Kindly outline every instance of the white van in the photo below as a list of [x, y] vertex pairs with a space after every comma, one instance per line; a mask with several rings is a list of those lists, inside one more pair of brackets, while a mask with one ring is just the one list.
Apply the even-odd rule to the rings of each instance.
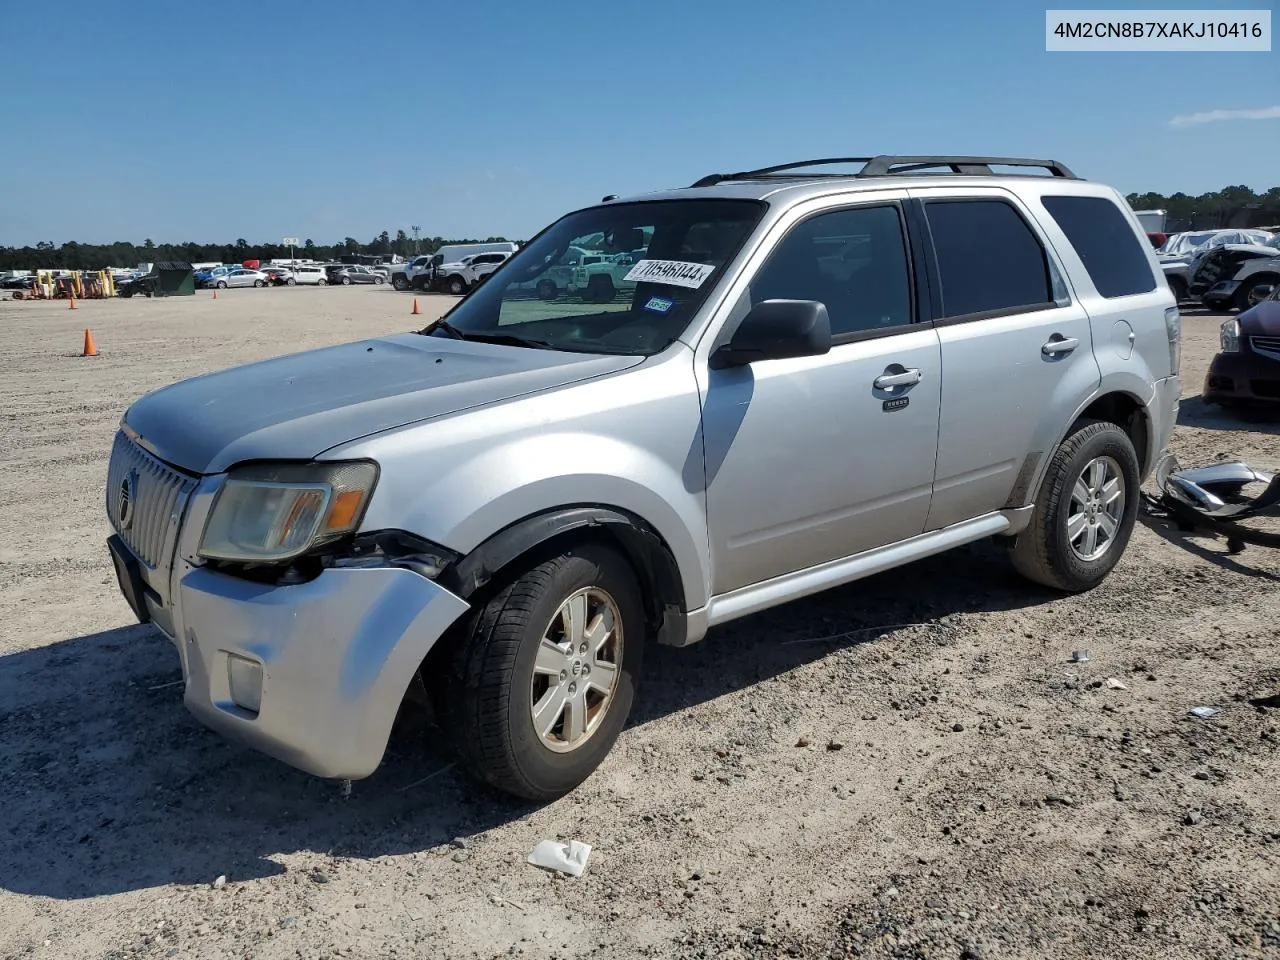
[[298, 265], [291, 268], [297, 284], [325, 285], [327, 281], [327, 275], [323, 266], [312, 264]]

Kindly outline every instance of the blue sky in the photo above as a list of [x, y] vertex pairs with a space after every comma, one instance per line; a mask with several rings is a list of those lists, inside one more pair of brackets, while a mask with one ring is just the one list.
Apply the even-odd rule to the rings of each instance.
[[[1262, 190], [1280, 183], [1280, 108], [1280, 67], [1280, 53], [1052, 53], [1044, 51], [1045, 5], [1016, 1], [891, 3], [682, 0], [375, 4], [222, 5], [145, 3], [50, 2], [6, 5], [0, 83], [8, 109], [0, 169], [0, 244], [79, 241], [268, 241], [290, 234], [327, 242], [422, 225], [424, 235], [527, 237], [563, 212], [601, 197], [686, 184], [703, 174], [825, 155], [952, 152], [1052, 157], [1121, 189], [1200, 192], [1239, 182]], [[1256, 111], [1264, 117], [1171, 124], [1172, 119], [1217, 111]], [[1275, 8], [1257, 0], [1217, 5], [1201, 0], [1198, 9]]]

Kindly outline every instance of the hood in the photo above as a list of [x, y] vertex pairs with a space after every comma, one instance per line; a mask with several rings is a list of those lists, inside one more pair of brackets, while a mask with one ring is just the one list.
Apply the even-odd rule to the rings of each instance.
[[123, 419], [149, 450], [162, 460], [197, 474], [219, 473], [242, 461], [260, 459], [306, 460], [344, 442], [398, 427], [616, 372], [643, 362], [643, 357], [569, 353], [405, 334], [356, 342], [271, 359], [189, 379], [147, 394], [131, 406]]
[[1280, 300], [1264, 300], [1248, 310], [1239, 314], [1237, 318], [1242, 334], [1250, 336], [1271, 336], [1280, 337]]

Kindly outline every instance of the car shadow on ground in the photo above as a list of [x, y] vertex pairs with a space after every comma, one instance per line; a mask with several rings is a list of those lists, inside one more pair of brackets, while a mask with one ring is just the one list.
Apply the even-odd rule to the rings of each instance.
[[[1259, 433], [1280, 436], [1280, 404], [1265, 405], [1261, 403], [1227, 409], [1215, 404], [1206, 403], [1202, 397], [1196, 396], [1181, 400], [1177, 422], [1179, 426], [1226, 431], [1246, 430]], [[1269, 469], [1268, 465], [1255, 465], [1262, 469]]]
[[[149, 628], [136, 624], [0, 657], [0, 768], [7, 774], [0, 830], [0, 889], [58, 899], [86, 898], [170, 884], [208, 884], [221, 874], [236, 882], [283, 873], [286, 867], [272, 857], [307, 851], [323, 856], [362, 858], [419, 851], [526, 816], [536, 808], [476, 784], [454, 767], [436, 729], [413, 716], [396, 732], [382, 766], [344, 799], [337, 784], [316, 779], [206, 731], [183, 708], [181, 675], [170, 643]], [[932, 621], [954, 612], [1014, 609], [1041, 603], [1053, 596], [1016, 578], [999, 546], [984, 542], [921, 561], [909, 577], [888, 573], [723, 626], [691, 649], [653, 648], [631, 726], [642, 725], [819, 660], [840, 646], [872, 641], [892, 625]]]
[[1261, 546], [1246, 546], [1242, 553], [1232, 554], [1227, 551], [1227, 541], [1225, 537], [1206, 529], [1192, 531], [1182, 530], [1174, 520], [1161, 516], [1152, 514], [1144, 508], [1139, 511], [1137, 520], [1166, 542], [1179, 547], [1201, 559], [1233, 573], [1266, 581], [1280, 583], [1280, 576], [1252, 566], [1250, 559], [1269, 548]]

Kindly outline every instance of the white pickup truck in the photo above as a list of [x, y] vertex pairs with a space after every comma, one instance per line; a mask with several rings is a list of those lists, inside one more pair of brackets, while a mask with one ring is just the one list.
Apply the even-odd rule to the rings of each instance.
[[490, 252], [468, 255], [455, 262], [445, 262], [436, 267], [438, 284], [447, 292], [454, 295], [461, 295], [465, 293], [497, 269], [499, 265], [512, 255], [508, 252]]

